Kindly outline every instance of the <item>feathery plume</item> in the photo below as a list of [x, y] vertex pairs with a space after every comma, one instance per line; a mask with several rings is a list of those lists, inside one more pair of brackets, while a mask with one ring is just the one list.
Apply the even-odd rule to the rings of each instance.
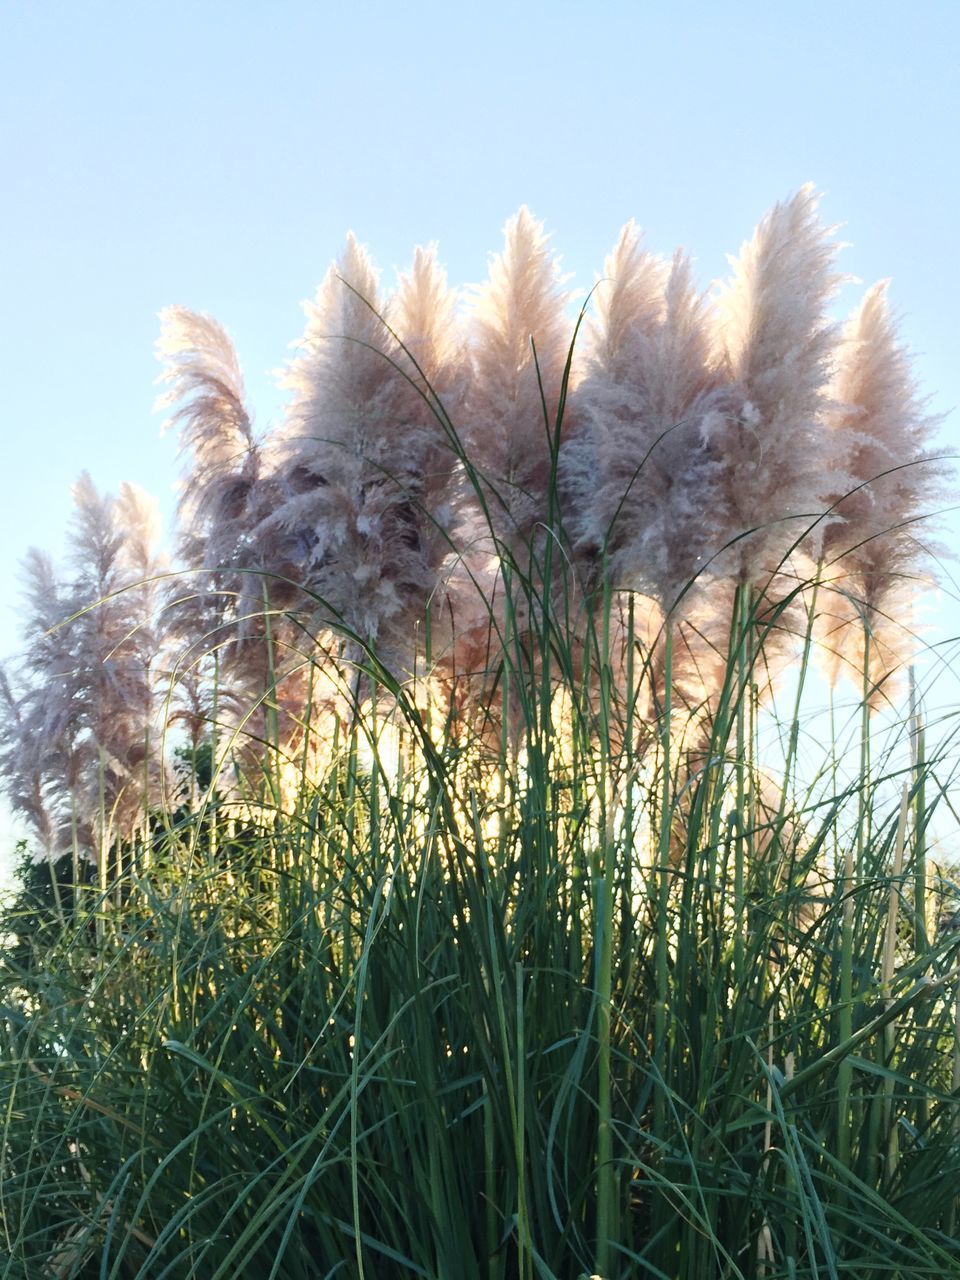
[[[472, 381], [463, 412], [463, 433], [467, 453], [483, 480], [492, 534], [525, 568], [528, 556], [521, 553], [538, 523], [546, 520], [551, 469], [551, 443], [571, 333], [565, 314], [567, 299], [557, 259], [551, 254], [543, 227], [524, 205], [505, 226], [505, 250], [491, 261], [489, 281], [477, 290], [470, 322]], [[536, 345], [536, 362], [531, 345], [531, 338]]]
[[[406, 352], [397, 359], [413, 385], [397, 397], [409, 401], [408, 415], [412, 425], [420, 422], [406, 487], [413, 501], [430, 590], [426, 598], [416, 591], [409, 595], [406, 623], [411, 633], [424, 622], [425, 605], [429, 605], [430, 644], [433, 662], [448, 672], [486, 610], [477, 593], [475, 569], [469, 551], [462, 544], [462, 536], [469, 524], [469, 504], [462, 464], [463, 445], [457, 431], [468, 383], [468, 367], [465, 341], [456, 311], [457, 294], [447, 286], [446, 275], [437, 262], [435, 246], [416, 249], [411, 270], [401, 276], [396, 291], [388, 304], [388, 318]], [[422, 397], [420, 405], [412, 396]]]
[[178, 453], [185, 462], [179, 505], [179, 558], [191, 573], [187, 591], [178, 583], [170, 621], [172, 631], [179, 628], [185, 640], [199, 641], [222, 622], [235, 623], [235, 638], [242, 637], [263, 608], [261, 580], [251, 580], [251, 572], [263, 567], [250, 535], [261, 502], [260, 452], [245, 403], [243, 379], [234, 346], [224, 329], [210, 317], [175, 305], [160, 312], [161, 332], [155, 349], [165, 368], [158, 381], [168, 387], [158, 398], [155, 407], [173, 410], [164, 427], [178, 430]]
[[156, 722], [158, 641], [155, 626], [156, 584], [151, 581], [160, 565], [153, 541], [159, 529], [155, 503], [133, 486], [126, 486], [120, 500], [98, 492], [85, 472], [74, 488], [75, 509], [71, 539], [71, 560], [76, 572], [70, 588], [79, 611], [69, 625], [76, 684], [74, 716], [75, 748], [83, 754], [82, 774], [74, 788], [80, 814], [96, 833], [97, 842], [108, 845], [129, 836], [158, 792], [163, 776]]
[[[308, 311], [301, 356], [292, 363], [285, 382], [295, 391], [287, 423], [273, 450], [271, 480], [282, 497], [261, 528], [264, 538], [279, 536], [298, 566], [299, 580], [320, 600], [319, 620], [326, 628], [344, 624], [364, 643], [376, 644], [381, 657], [400, 673], [411, 670], [413, 633], [443, 585], [443, 566], [448, 556], [458, 482], [456, 459], [435, 397], [457, 392], [462, 382], [461, 359], [453, 319], [453, 301], [432, 251], [418, 250], [411, 273], [401, 279], [398, 294], [385, 305], [378, 292], [376, 271], [366, 253], [350, 235], [344, 254], [328, 273]], [[403, 346], [422, 368], [419, 374]]]
[[704, 433], [718, 468], [715, 536], [720, 547], [737, 538], [717, 566], [742, 584], [760, 585], [776, 572], [793, 544], [824, 509], [824, 476], [839, 463], [826, 419], [827, 387], [837, 340], [837, 327], [826, 318], [826, 307], [841, 280], [833, 269], [836, 247], [817, 215], [818, 198], [810, 184], [766, 215], [733, 265], [733, 277], [718, 299], [718, 351], [731, 384], [728, 414], [711, 417]]
[[[642, 249], [639, 231], [631, 221], [624, 228], [597, 287], [598, 321], [591, 325], [588, 370], [576, 393], [577, 428], [561, 452], [561, 473], [568, 527], [590, 583], [603, 567], [613, 588], [649, 596], [650, 602], [634, 612], [645, 620], [641, 642], [649, 657], [647, 688], [655, 707], [662, 705], [664, 627], [692, 614], [699, 595], [697, 576], [704, 568], [710, 548], [704, 510], [710, 507], [715, 468], [704, 443], [704, 422], [722, 409], [723, 389], [711, 362], [706, 306], [693, 281], [690, 261], [678, 252], [669, 265]], [[711, 654], [703, 651], [697, 626], [686, 626], [675, 634], [672, 667], [675, 705], [699, 706], [704, 698], [703, 676], [716, 665]]]
[[710, 361], [710, 341], [704, 302], [694, 286], [689, 260], [678, 253], [669, 268], [640, 247], [639, 232], [630, 222], [606, 264], [606, 279], [598, 286], [599, 323], [593, 327], [589, 368], [575, 396], [580, 426], [563, 455], [563, 473], [575, 546], [595, 556], [603, 551], [613, 585], [649, 594], [668, 613], [704, 565], [709, 543], [703, 513], [710, 508], [717, 467], [703, 441], [707, 426], [722, 408], [722, 389]]
[[899, 339], [887, 297], [888, 281], [872, 287], [846, 325], [832, 394], [837, 407], [830, 421], [842, 459], [843, 488], [834, 480], [830, 497], [838, 519], [824, 531], [823, 550], [826, 576], [834, 587], [824, 626], [832, 676], [844, 668], [861, 679], [866, 635], [869, 639], [869, 678], [876, 706], [887, 678], [909, 661], [912, 650], [910, 621], [912, 600], [920, 583], [929, 582], [929, 551], [919, 522], [941, 491], [942, 473], [928, 447], [938, 420], [926, 413], [913, 379], [909, 354]]
[[[292, 635], [283, 613], [295, 594], [286, 582], [290, 567], [274, 541], [257, 539], [253, 532], [277, 498], [263, 475], [261, 451], [246, 404], [243, 379], [236, 351], [226, 331], [211, 317], [176, 306], [161, 311], [161, 331], [156, 353], [166, 367], [159, 381], [168, 385], [156, 405], [174, 410], [166, 425], [179, 430], [179, 452], [186, 462], [179, 506], [179, 558], [191, 574], [173, 586], [165, 618], [169, 642], [178, 670], [217, 668], [218, 708], [228, 734], [243, 726], [244, 737], [262, 743], [267, 740], [265, 699], [274, 687], [293, 688], [288, 680], [278, 685], [277, 657], [286, 653]], [[286, 727], [288, 735], [303, 713], [295, 695]], [[175, 705], [188, 716], [194, 698], [187, 688]]]
[[38, 853], [53, 860], [66, 850], [61, 846], [55, 813], [51, 813], [44, 786], [43, 766], [45, 758], [45, 743], [37, 714], [36, 699], [15, 692], [6, 669], [0, 667], [0, 784], [9, 801], [14, 813], [25, 819], [38, 842]]
[[157, 529], [156, 510], [145, 496], [127, 485], [121, 501], [99, 493], [85, 472], [75, 486], [70, 548], [73, 577], [67, 586], [58, 581], [48, 557], [34, 551], [25, 560], [29, 611], [25, 650], [16, 689], [4, 677], [0, 770], [14, 806], [30, 820], [45, 855], [54, 860], [74, 847], [91, 857], [118, 839], [127, 839], [157, 797], [163, 778], [159, 734], [155, 732], [157, 639], [154, 622], [156, 556], [151, 541]]
[[[537, 684], [542, 657], [532, 638], [537, 622], [559, 593], [560, 556], [551, 557], [550, 581], [545, 581], [546, 541], [556, 535], [549, 528], [558, 415], [564, 370], [573, 332], [564, 312], [569, 298], [542, 224], [524, 206], [506, 223], [504, 250], [491, 261], [488, 282], [474, 289], [473, 305], [467, 322], [471, 377], [460, 418], [471, 481], [463, 524], [463, 542], [482, 604], [468, 591], [468, 622], [461, 629], [460, 671], [470, 673], [464, 687], [474, 689], [470, 696], [489, 717], [489, 700], [480, 692], [499, 669], [509, 612], [512, 662], [522, 679]], [[560, 425], [564, 436], [572, 425], [568, 406]], [[507, 569], [519, 571], [509, 575], [511, 601], [506, 602]]]
[[242, 375], [234, 346], [224, 329], [213, 318], [173, 305], [160, 312], [161, 332], [155, 348], [166, 369], [157, 380], [168, 387], [156, 400], [157, 409], [174, 408], [164, 427], [178, 429], [180, 454], [190, 460], [181, 491], [180, 508], [184, 526], [195, 535], [202, 531], [206, 565], [228, 564], [235, 555], [239, 524], [249, 508], [249, 497], [257, 478], [258, 452], [246, 406]]

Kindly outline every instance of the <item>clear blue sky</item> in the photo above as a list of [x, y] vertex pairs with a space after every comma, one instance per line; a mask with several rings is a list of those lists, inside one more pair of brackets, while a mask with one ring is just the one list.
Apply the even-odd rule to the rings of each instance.
[[[301, 300], [311, 294], [350, 227], [370, 247], [389, 284], [419, 243], [436, 239], [453, 283], [481, 280], [505, 219], [524, 201], [546, 222], [576, 283], [588, 287], [624, 220], [635, 215], [657, 252], [682, 244], [695, 254], [703, 284], [719, 274], [768, 205], [811, 179], [825, 192], [824, 216], [844, 225], [842, 266], [868, 283], [888, 276], [921, 381], [940, 412], [958, 405], [960, 138], [960, 5], [953, 0], [683, 3], [354, 3], [169, 0], [162, 4], [8, 0], [0, 6], [0, 153], [5, 195], [0, 208], [0, 428], [7, 485], [0, 517], [0, 655], [16, 645], [16, 565], [30, 544], [59, 549], [74, 477], [85, 467], [102, 487], [133, 479], [172, 508], [173, 445], [152, 413], [156, 312], [170, 302], [212, 312], [235, 336], [261, 424], [282, 404], [271, 377], [302, 328]], [[945, 445], [960, 442], [957, 415], [942, 430]], [[852, 308], [861, 290], [849, 287], [839, 307]]]

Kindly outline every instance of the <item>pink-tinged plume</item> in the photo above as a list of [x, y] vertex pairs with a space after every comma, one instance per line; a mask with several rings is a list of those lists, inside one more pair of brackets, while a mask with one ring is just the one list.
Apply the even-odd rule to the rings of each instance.
[[0, 667], [0, 782], [14, 813], [25, 820], [37, 845], [35, 856], [55, 859], [67, 850], [60, 847], [60, 837], [45, 794], [43, 770], [36, 736], [37, 726], [31, 723], [31, 707], [27, 699], [17, 696], [4, 669]]
[[733, 278], [719, 296], [719, 352], [731, 385], [728, 415], [712, 419], [705, 436], [719, 468], [710, 517], [718, 545], [731, 544], [715, 567], [740, 583], [762, 587], [777, 570], [796, 542], [824, 509], [825, 476], [839, 464], [827, 419], [827, 392], [838, 332], [825, 311], [841, 279], [834, 270], [836, 246], [817, 216], [817, 197], [809, 184], [788, 201], [773, 206], [733, 264]]
[[[177, 428], [184, 470], [179, 507], [179, 557], [189, 571], [174, 583], [166, 619], [174, 671], [216, 671], [218, 718], [226, 740], [235, 729], [259, 745], [268, 737], [266, 700], [273, 700], [278, 673], [286, 659], [291, 629], [283, 614], [293, 592], [285, 580], [290, 566], [278, 556], [275, 544], [254, 537], [254, 529], [275, 498], [262, 475], [261, 445], [255, 437], [237, 354], [226, 332], [212, 317], [171, 306], [162, 312], [157, 354], [166, 367], [160, 379], [168, 388], [158, 399], [158, 406], [174, 410], [166, 425]], [[189, 716], [194, 697], [186, 687], [181, 700], [175, 689], [177, 708]], [[294, 727], [301, 719], [302, 703], [297, 694], [288, 710]], [[292, 730], [289, 722], [280, 736], [286, 739]]]
[[166, 368], [159, 381], [168, 388], [157, 399], [157, 407], [174, 409], [166, 425], [178, 430], [180, 454], [186, 463], [180, 498], [183, 551], [191, 568], [215, 569], [233, 564], [242, 553], [249, 530], [251, 499], [259, 471], [259, 451], [245, 402], [243, 380], [236, 352], [226, 331], [211, 317], [173, 306], [160, 312], [161, 330], [156, 353]]
[[[461, 458], [463, 447], [457, 431], [467, 389], [468, 371], [466, 344], [456, 310], [457, 294], [447, 287], [446, 276], [436, 261], [435, 247], [416, 248], [411, 271], [401, 276], [396, 292], [388, 301], [388, 319], [406, 351], [397, 360], [422, 399], [423, 408], [410, 398], [411, 422], [422, 424], [410, 442], [415, 445], [413, 465], [421, 475], [411, 475], [406, 488], [416, 499], [417, 522], [431, 588], [428, 600], [431, 656], [447, 668], [456, 661], [455, 650], [469, 631], [479, 611], [469, 552], [462, 544], [462, 536], [469, 523], [468, 500]], [[421, 597], [415, 591], [410, 598], [409, 625], [422, 630], [424, 609]]]
[[[534, 639], [552, 596], [559, 600], [562, 557], [550, 546], [548, 566], [549, 523], [559, 515], [552, 492], [563, 376], [574, 328], [565, 311], [569, 298], [542, 224], [524, 206], [506, 223], [504, 251], [492, 259], [488, 281], [475, 289], [468, 325], [472, 378], [460, 420], [470, 489], [464, 543], [482, 604], [468, 612], [458, 664], [461, 673], [468, 672], [466, 702], [474, 701], [489, 716], [489, 696], [479, 692], [500, 668], [508, 613], [511, 660], [521, 682], [539, 684], [543, 651]], [[565, 435], [572, 421], [567, 409], [560, 424]], [[507, 611], [506, 582], [511, 581], [511, 606]]]
[[156, 511], [146, 497], [127, 485], [120, 501], [99, 493], [85, 474], [74, 488], [75, 509], [70, 542], [73, 573], [68, 586], [59, 583], [47, 558], [33, 551], [25, 562], [31, 612], [16, 691], [6, 684], [3, 770], [13, 802], [32, 822], [46, 857], [57, 858], [75, 848], [94, 858], [119, 840], [128, 840], [145, 818], [146, 810], [158, 801], [164, 780], [157, 717], [158, 704], [155, 576], [161, 567], [151, 541], [156, 529]]
[[[505, 226], [505, 250], [491, 261], [489, 281], [477, 290], [469, 323], [473, 378], [462, 420], [467, 455], [479, 474], [488, 515], [477, 518], [481, 535], [492, 533], [524, 570], [529, 556], [525, 546], [538, 524], [547, 518], [551, 465], [550, 441], [555, 429], [563, 372], [573, 331], [565, 312], [567, 299], [557, 261], [549, 249], [543, 227], [524, 206]], [[531, 341], [537, 346], [535, 363]]]
[[[295, 392], [288, 419], [272, 453], [271, 481], [279, 497], [276, 507], [261, 525], [260, 537], [279, 540], [298, 565], [301, 582], [315, 600], [315, 620], [323, 627], [344, 625], [401, 675], [412, 669], [417, 634], [428, 606], [443, 593], [445, 559], [449, 556], [457, 466], [439, 403], [460, 387], [459, 355], [450, 294], [432, 251], [418, 250], [411, 273], [402, 278], [397, 296], [385, 304], [378, 294], [376, 272], [366, 253], [351, 235], [341, 259], [332, 267], [311, 304], [301, 354], [291, 365], [285, 381]], [[419, 372], [401, 345], [406, 345], [423, 372]]]
[[926, 414], [913, 380], [909, 354], [900, 341], [887, 298], [887, 281], [873, 286], [847, 324], [832, 394], [837, 406], [832, 422], [837, 443], [842, 453], [844, 486], [836, 485], [829, 496], [839, 519], [828, 527], [823, 538], [824, 570], [832, 586], [822, 626], [833, 676], [843, 671], [862, 682], [865, 640], [869, 636], [868, 672], [874, 705], [880, 701], [887, 678], [909, 661], [912, 650], [912, 601], [920, 585], [929, 583], [930, 553], [922, 517], [930, 515], [933, 502], [942, 492], [943, 468], [927, 449], [938, 420]]
[[66, 627], [58, 625], [73, 612], [73, 606], [55, 576], [50, 557], [32, 548], [22, 563], [26, 603], [25, 648], [17, 670], [3, 670], [0, 706], [0, 780], [14, 812], [25, 820], [36, 845], [33, 856], [54, 861], [71, 850], [70, 795], [78, 773], [70, 746], [73, 735], [68, 732], [73, 716], [75, 673]]
[[[663, 698], [663, 631], [665, 614], [675, 623], [696, 613], [702, 582], [697, 579], [709, 562], [711, 528], [704, 515], [715, 503], [716, 469], [704, 442], [707, 423], [724, 408], [723, 389], [711, 361], [711, 336], [705, 303], [694, 284], [689, 259], [678, 253], [669, 265], [643, 251], [635, 224], [625, 226], [595, 292], [599, 319], [591, 327], [588, 372], [576, 392], [577, 428], [568, 440], [562, 458], [566, 521], [589, 582], [604, 569], [613, 588], [649, 596], [634, 606], [636, 640], [650, 657], [647, 679], [655, 713]], [[673, 666], [674, 700], [696, 709], [705, 700], [704, 677], [716, 660], [695, 628], [685, 624], [675, 632]]]
[[158, 398], [156, 407], [174, 410], [164, 426], [176, 429], [183, 468], [179, 506], [179, 559], [190, 572], [175, 584], [168, 622], [172, 633], [178, 632], [182, 656], [228, 643], [228, 664], [239, 659], [234, 647], [237, 641], [257, 631], [262, 608], [264, 581], [256, 572], [264, 566], [250, 536], [260, 499], [260, 451], [245, 404], [243, 380], [234, 346], [223, 328], [212, 318], [177, 306], [163, 309], [156, 354], [166, 367], [159, 380], [167, 388]]
[[154, 501], [132, 486], [125, 486], [120, 500], [98, 492], [85, 473], [74, 487], [75, 512], [71, 539], [72, 593], [81, 612], [69, 626], [78, 699], [75, 706], [80, 748], [89, 754], [78, 793], [82, 812], [92, 825], [98, 845], [129, 838], [151, 804], [156, 803], [163, 780], [160, 758], [161, 734], [157, 723], [158, 689], [155, 576], [161, 567], [154, 541], [160, 529]]
[[641, 249], [638, 229], [631, 223], [624, 228], [597, 290], [599, 319], [593, 330], [588, 372], [576, 393], [578, 428], [563, 453], [563, 474], [569, 509], [568, 523], [576, 547], [595, 557], [604, 556], [612, 585], [650, 595], [668, 612], [690, 586], [703, 567], [710, 548], [708, 522], [703, 518], [715, 500], [717, 465], [709, 456], [702, 437], [722, 407], [722, 389], [710, 359], [711, 342], [704, 303], [693, 282], [689, 261], [678, 253], [669, 267]]

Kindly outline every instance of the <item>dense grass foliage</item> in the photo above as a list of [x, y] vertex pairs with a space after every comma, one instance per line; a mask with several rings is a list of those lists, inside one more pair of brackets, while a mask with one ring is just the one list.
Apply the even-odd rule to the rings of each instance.
[[[513, 728], [494, 743], [481, 725], [438, 727], [371, 657], [357, 682], [377, 694], [362, 701], [324, 776], [293, 779], [292, 762], [273, 759], [256, 803], [218, 800], [216, 776], [194, 807], [155, 823], [106, 895], [86, 884], [73, 899], [45, 895], [45, 929], [6, 956], [2, 972], [3, 1240], [5, 1277], [498, 1277], [912, 1277], [960, 1274], [955, 1224], [960, 1138], [955, 1021], [960, 934], [936, 926], [935, 884], [926, 885], [925, 840], [952, 769], [947, 755], [919, 759], [892, 742], [847, 787], [828, 764], [804, 779], [804, 720], [756, 714], [755, 620], [742, 609], [727, 682], [707, 737], [689, 749], [676, 722], [639, 750], [629, 723], [646, 678], [641, 648], [622, 699], [609, 679], [608, 625], [593, 630], [575, 686], [565, 679], [570, 646], [554, 618], [541, 620], [542, 662], [532, 682], [519, 648], [498, 682]], [[843, 872], [846, 849], [858, 853], [852, 880]]]

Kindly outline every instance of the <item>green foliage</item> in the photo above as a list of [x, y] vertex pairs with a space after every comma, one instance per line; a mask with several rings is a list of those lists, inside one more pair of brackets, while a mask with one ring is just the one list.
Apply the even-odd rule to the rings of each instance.
[[[179, 813], [100, 901], [66, 895], [55, 915], [31, 868], [40, 926], [30, 965], [14, 950], [4, 957], [0, 1062], [3, 1277], [249, 1277], [557, 1277], [898, 1277], [960, 1276], [960, 1244], [954, 1230], [960, 1151], [954, 1022], [960, 938], [947, 931], [917, 947], [911, 905], [914, 869], [950, 771], [946, 755], [926, 759], [922, 779], [895, 744], [844, 790], [828, 767], [762, 801], [754, 707], [753, 641], [735, 645], [722, 699], [696, 752], [672, 732], [641, 751], [622, 729], [644, 678], [642, 655], [625, 699], [603, 678], [606, 626], [587, 641], [576, 681], [569, 636], [551, 616], [540, 621], [544, 672], [507, 659], [498, 686], [517, 727], [496, 749], [461, 725], [435, 743], [419, 709], [370, 656], [362, 682], [377, 679], [379, 716], [363, 704], [323, 776], [291, 778], [290, 762], [277, 761], [260, 800]], [[910, 799], [894, 979], [883, 984], [883, 957], [901, 781]], [[845, 901], [852, 901], [852, 1006], [840, 1007]], [[846, 884], [842, 853], [862, 825], [856, 881]], [[773, 736], [792, 756], [805, 724], [788, 719]], [[787, 769], [763, 751], [763, 774], [786, 777]], [[840, 1066], [851, 1075], [845, 1103], [837, 1092]]]
[[52, 863], [45, 860], [34, 861], [28, 841], [20, 841], [17, 847], [14, 891], [3, 907], [2, 926], [4, 959], [12, 968], [29, 972], [43, 970], [49, 951], [56, 946], [68, 919], [76, 919], [79, 913], [79, 900], [93, 878], [93, 869], [86, 863], [76, 866], [71, 856], [67, 855]]

